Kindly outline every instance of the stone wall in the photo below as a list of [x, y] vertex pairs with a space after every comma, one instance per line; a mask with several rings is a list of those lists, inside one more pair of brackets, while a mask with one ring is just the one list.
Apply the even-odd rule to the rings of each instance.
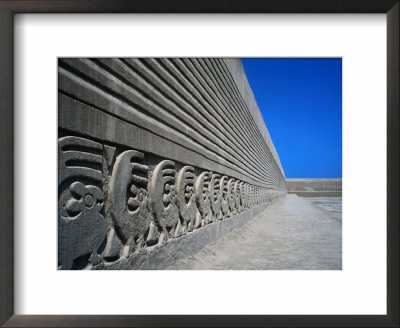
[[277, 154], [263, 121], [239, 59], [101, 59], [59, 58], [58, 83], [58, 120], [59, 128], [58, 151], [59, 182], [58, 237], [58, 269], [163, 269], [180, 257], [195, 251], [251, 218], [274, 199], [286, 193], [285, 177]]
[[287, 192], [293, 194], [304, 197], [342, 197], [342, 179], [286, 179], [287, 188]]

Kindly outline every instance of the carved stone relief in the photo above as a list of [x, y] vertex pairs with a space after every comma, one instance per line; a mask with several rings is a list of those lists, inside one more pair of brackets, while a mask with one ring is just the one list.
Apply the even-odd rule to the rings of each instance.
[[150, 217], [148, 193], [147, 187], [148, 183], [148, 166], [142, 164], [144, 156], [142, 153], [132, 150], [121, 153], [116, 159], [111, 178], [109, 182], [109, 209], [116, 232], [121, 240], [129, 249], [125, 250], [128, 254], [130, 248], [135, 247], [135, 243], [139, 249], [144, 245], [144, 235], [149, 227], [150, 221]]
[[284, 191], [275, 190], [252, 185], [234, 178], [207, 171], [199, 172], [192, 166], [181, 166], [177, 173], [175, 162], [168, 160], [153, 160], [151, 165], [146, 159], [146, 154], [135, 150], [121, 150], [83, 138], [70, 136], [59, 139], [59, 202], [58, 233], [59, 239], [58, 260], [60, 269], [69, 269], [79, 267], [73, 263], [86, 263], [81, 268], [98, 267], [110, 261], [118, 261], [157, 243], [162, 244], [170, 239], [179, 237], [217, 221], [227, 219], [258, 205], [284, 194]]
[[182, 233], [185, 234], [189, 231], [192, 231], [195, 225], [196, 215], [197, 212], [196, 199], [194, 188], [195, 179], [194, 168], [190, 166], [184, 166], [179, 172], [177, 176], [176, 182], [177, 192], [177, 203], [182, 221]]
[[73, 265], [74, 260], [84, 256], [90, 257], [92, 253], [96, 253], [106, 236], [106, 222], [101, 212], [104, 202], [104, 197], [103, 192], [99, 187], [102, 181], [102, 145], [98, 143], [85, 139], [77, 137], [64, 137], [59, 140], [58, 146], [59, 188], [66, 183], [68, 187], [63, 190], [59, 190], [58, 223], [58, 260], [60, 269], [71, 269]]
[[161, 241], [165, 241], [169, 238], [178, 237], [181, 233], [181, 226], [179, 220], [179, 211], [176, 202], [175, 177], [176, 172], [175, 169], [175, 162], [168, 160], [164, 160], [155, 167], [153, 174], [151, 183], [150, 204], [154, 219], [157, 226], [161, 228], [162, 231], [161, 236]]
[[209, 194], [210, 202], [212, 217], [211, 222], [214, 222], [220, 219], [221, 213], [221, 206], [220, 185], [220, 175], [218, 174], [213, 174], [212, 173], [211, 178], [209, 185]]
[[198, 212], [196, 215], [196, 222], [195, 224], [196, 228], [203, 226], [211, 222], [211, 199], [209, 195], [210, 185], [210, 172], [202, 172], [198, 177], [195, 184], [195, 189], [196, 201]]
[[230, 216], [236, 215], [237, 211], [236, 210], [236, 194], [234, 189], [235, 183], [235, 178], [234, 180], [233, 178], [228, 181], [227, 190], [228, 188], [228, 199], [230, 212]]
[[238, 213], [242, 212], [242, 182], [238, 180], [236, 182], [235, 180], [234, 188], [235, 200], [236, 204], [235, 205], [237, 212]]
[[228, 190], [228, 178], [227, 176], [223, 176], [220, 181], [220, 191], [221, 207], [221, 211], [222, 215], [221, 219], [227, 218], [229, 209]]

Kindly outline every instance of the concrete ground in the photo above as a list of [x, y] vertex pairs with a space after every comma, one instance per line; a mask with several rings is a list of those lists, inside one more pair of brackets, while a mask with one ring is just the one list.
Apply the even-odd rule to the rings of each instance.
[[341, 221], [342, 219], [342, 197], [308, 197], [303, 199], [307, 201], [323, 210], [329, 212], [326, 214], [329, 214]]
[[180, 260], [168, 268], [172, 270], [181, 269], [185, 270], [218, 269], [227, 270], [231, 269], [260, 270], [340, 270], [342, 266], [342, 229], [341, 216], [321, 206], [322, 201], [317, 207], [311, 202], [292, 194], [277, 201], [258, 215], [243, 227], [235, 230], [219, 239], [214, 243], [209, 244], [196, 254]]

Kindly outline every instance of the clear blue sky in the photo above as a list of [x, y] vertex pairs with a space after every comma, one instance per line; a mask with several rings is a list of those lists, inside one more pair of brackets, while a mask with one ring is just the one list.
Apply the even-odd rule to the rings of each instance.
[[247, 78], [279, 156], [287, 178], [342, 178], [342, 60], [337, 58], [243, 58], [242, 62]]

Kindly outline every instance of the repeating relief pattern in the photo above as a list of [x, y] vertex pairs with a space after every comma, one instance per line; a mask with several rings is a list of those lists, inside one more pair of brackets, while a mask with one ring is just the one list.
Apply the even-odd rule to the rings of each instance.
[[164, 160], [152, 165], [144, 163], [145, 155], [139, 151], [131, 150], [124, 151], [115, 156], [115, 148], [80, 137], [70, 136], [58, 139], [59, 186], [58, 225], [58, 261], [59, 269], [87, 269], [126, 257], [149, 246], [164, 243], [171, 239], [187, 234], [208, 224], [229, 218], [283, 195], [286, 191], [256, 186], [215, 172], [203, 171], [196, 176], [196, 169], [191, 166], [184, 166], [177, 169], [174, 161]]

